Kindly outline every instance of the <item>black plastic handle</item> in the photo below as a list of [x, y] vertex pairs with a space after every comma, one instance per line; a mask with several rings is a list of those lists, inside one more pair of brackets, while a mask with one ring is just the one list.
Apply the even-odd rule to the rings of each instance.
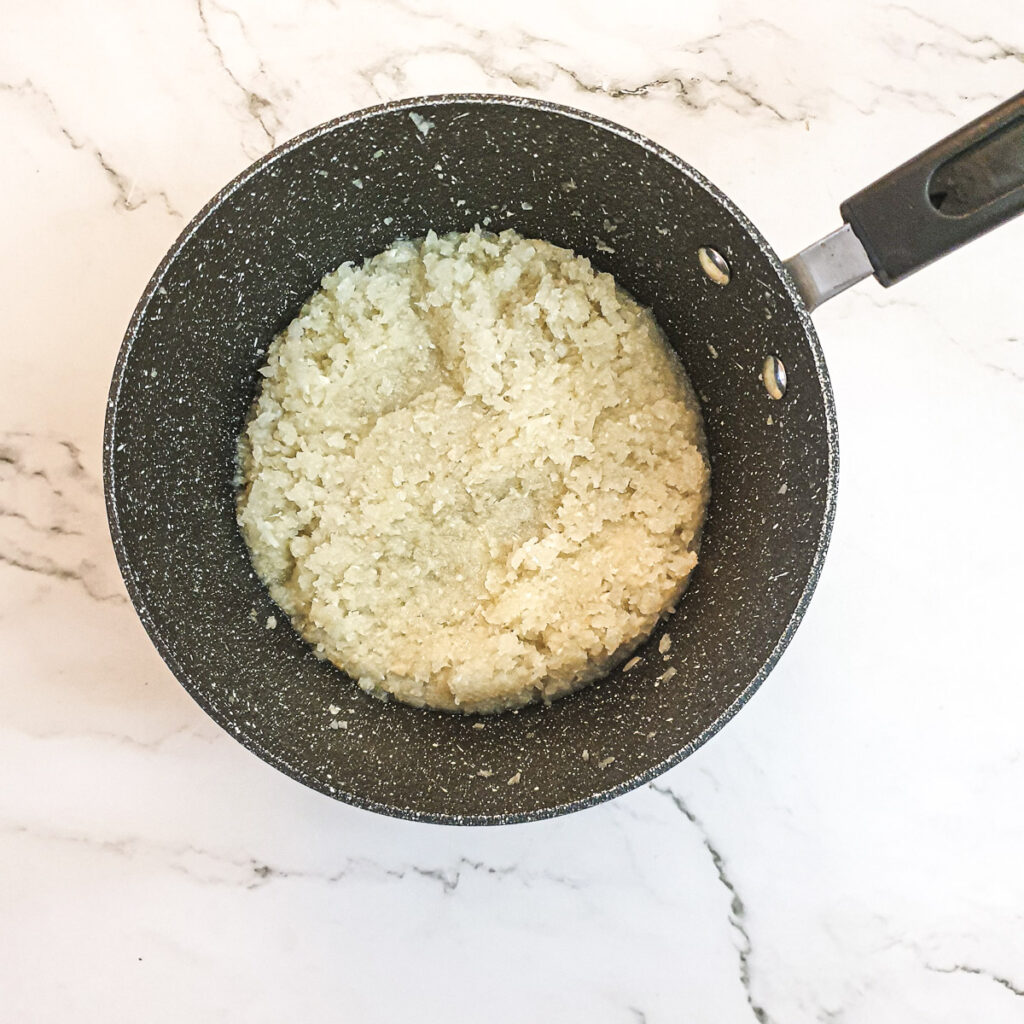
[[849, 224], [866, 251], [878, 280], [887, 287], [1024, 211], [1024, 91], [933, 146], [846, 200], [840, 207], [842, 218]]

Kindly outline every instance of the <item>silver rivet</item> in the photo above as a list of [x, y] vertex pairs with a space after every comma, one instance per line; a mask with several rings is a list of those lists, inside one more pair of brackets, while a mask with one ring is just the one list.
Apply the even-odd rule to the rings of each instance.
[[780, 359], [772, 354], [765, 358], [762, 371], [762, 380], [769, 395], [776, 400], [782, 399], [786, 391], [787, 385], [787, 376], [785, 368]]
[[708, 278], [717, 285], [723, 286], [729, 283], [731, 275], [730, 267], [722, 255], [714, 249], [707, 247], [700, 247], [698, 251], [698, 257], [701, 267]]

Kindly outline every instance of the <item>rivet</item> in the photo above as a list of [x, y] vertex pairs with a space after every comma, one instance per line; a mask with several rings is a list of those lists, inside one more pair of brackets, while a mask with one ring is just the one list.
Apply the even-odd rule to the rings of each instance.
[[785, 368], [782, 362], [777, 356], [770, 355], [765, 358], [762, 371], [762, 379], [765, 387], [770, 397], [776, 400], [782, 399], [786, 391], [787, 385], [787, 376]]
[[731, 277], [731, 271], [729, 265], [722, 255], [714, 249], [709, 247], [700, 247], [698, 251], [698, 258], [702, 269], [708, 278], [714, 283], [720, 286], [728, 285]]

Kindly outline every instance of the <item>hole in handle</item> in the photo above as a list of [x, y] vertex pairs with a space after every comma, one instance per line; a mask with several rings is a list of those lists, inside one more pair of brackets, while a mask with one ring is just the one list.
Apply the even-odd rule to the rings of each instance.
[[988, 204], [1024, 187], [1024, 118], [1018, 118], [990, 136], [951, 158], [937, 168], [929, 180], [927, 189], [929, 202], [935, 210], [943, 216], [960, 217], [970, 215]]

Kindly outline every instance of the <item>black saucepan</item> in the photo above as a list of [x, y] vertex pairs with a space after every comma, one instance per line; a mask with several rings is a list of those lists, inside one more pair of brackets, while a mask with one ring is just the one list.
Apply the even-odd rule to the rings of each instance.
[[[614, 796], [655, 777], [703, 744], [749, 699], [780, 657], [806, 609], [825, 555], [836, 497], [838, 441], [830, 385], [808, 308], [870, 272], [887, 285], [1019, 211], [1024, 207], [1024, 93], [851, 199], [842, 209], [845, 226], [785, 265], [731, 201], [680, 159], [629, 130], [576, 110], [520, 98], [460, 94], [390, 103], [327, 123], [279, 147], [229, 184], [189, 224], [156, 271], [131, 320], [114, 372], [107, 411], [104, 454], [106, 498], [113, 543], [129, 593], [152, 640], [180, 682], [214, 719], [257, 755], [300, 781], [340, 800], [401, 817], [449, 823], [504, 823], [559, 815]], [[638, 652], [642, 661], [554, 704], [485, 718], [428, 711], [373, 699], [311, 649], [290, 627], [254, 574], [235, 520], [235, 443], [256, 389], [258, 371], [271, 338], [291, 320], [327, 270], [377, 253], [397, 238], [472, 228], [476, 223], [544, 239], [585, 255], [651, 308], [679, 353], [702, 400], [713, 470], [713, 492], [698, 570], [684, 599]]]

